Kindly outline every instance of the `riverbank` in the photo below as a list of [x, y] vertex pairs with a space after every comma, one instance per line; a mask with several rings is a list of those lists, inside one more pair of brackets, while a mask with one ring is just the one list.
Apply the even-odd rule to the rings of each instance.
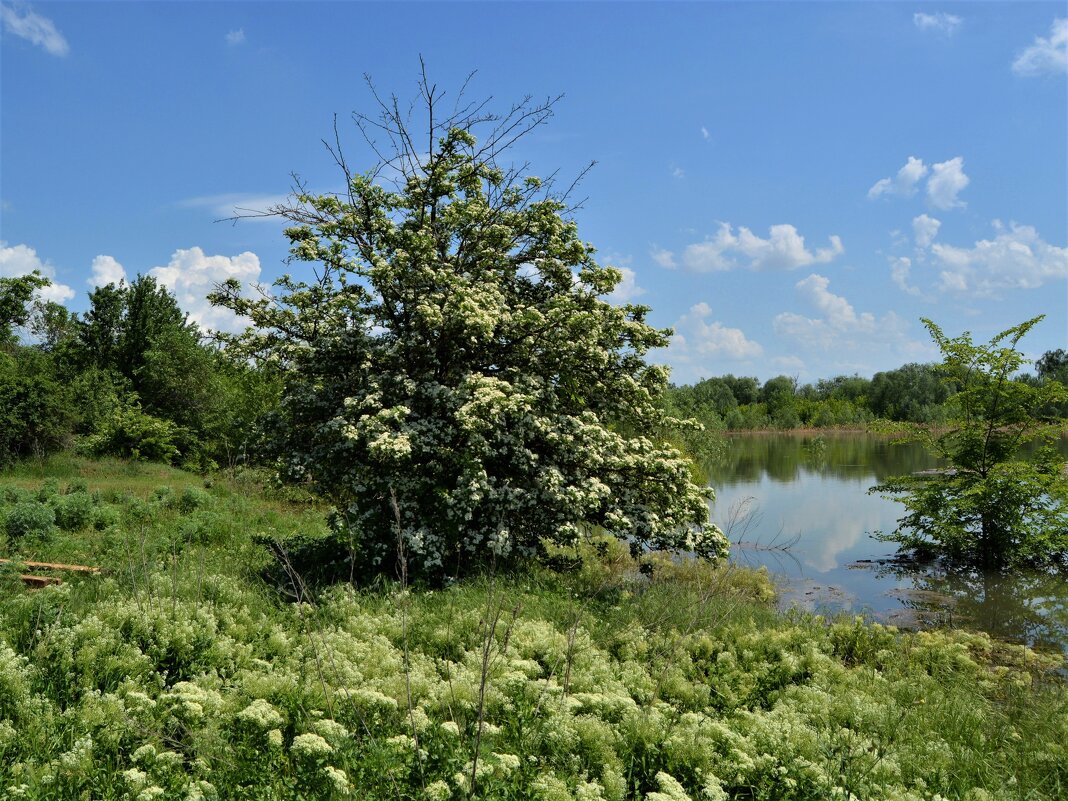
[[364, 592], [341, 586], [288, 602], [262, 577], [274, 560], [258, 541], [315, 537], [323, 532], [321, 508], [265, 490], [251, 476], [203, 480], [164, 467], [65, 459], [0, 475], [2, 514], [34, 504], [53, 510], [54, 524], [7, 537], [0, 556], [97, 566], [104, 570], [28, 593], [11, 567], [0, 574], [0, 794], [12, 798], [152, 799], [331, 798], [757, 799], [1062, 797], [1068, 789], [1068, 691], [1054, 673], [1058, 660], [962, 631], [907, 634], [855, 620], [776, 612], [765, 572], [657, 558], [644, 573], [614, 541], [556, 555], [560, 573], [543, 566], [515, 575], [473, 579], [433, 592], [380, 584]]

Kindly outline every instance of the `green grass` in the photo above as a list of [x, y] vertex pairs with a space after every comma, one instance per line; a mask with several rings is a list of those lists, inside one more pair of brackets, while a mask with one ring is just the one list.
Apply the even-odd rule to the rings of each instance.
[[57, 458], [0, 474], [0, 520], [29, 495], [55, 507], [68, 491], [92, 496], [93, 520], [82, 528], [0, 539], [0, 557], [97, 564], [106, 573], [29, 593], [11, 569], [0, 571], [0, 797], [46, 799], [464, 799], [961, 799], [1058, 799], [1068, 794], [1068, 696], [1053, 659], [964, 632], [899, 633], [890, 628], [774, 611], [765, 574], [661, 558], [645, 578], [620, 545], [584, 546], [581, 567], [474, 579], [434, 592], [381, 583], [360, 591], [347, 586], [309, 592], [293, 604], [262, 578], [274, 559], [258, 541], [313, 536], [324, 531], [324, 510], [304, 499], [263, 490], [255, 475], [205, 479], [157, 465]]

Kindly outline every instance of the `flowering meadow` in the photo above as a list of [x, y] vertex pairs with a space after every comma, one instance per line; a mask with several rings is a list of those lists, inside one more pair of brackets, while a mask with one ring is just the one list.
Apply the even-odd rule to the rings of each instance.
[[472, 580], [434, 591], [385, 583], [363, 588], [306, 586], [296, 574], [279, 583], [275, 557], [264, 544], [326, 534], [323, 509], [304, 499], [263, 488], [253, 475], [204, 480], [163, 466], [64, 458], [0, 474], [0, 557], [97, 565], [104, 571], [31, 592], [22, 586], [19, 565], [0, 566], [0, 792], [4, 799], [468, 799], [777, 799], [1056, 799], [1068, 796], [1068, 695], [1061, 673], [1064, 660], [961, 631], [906, 633], [860, 621], [776, 612], [767, 575], [732, 567], [657, 558], [640, 567], [614, 539], [556, 553], [544, 567]]

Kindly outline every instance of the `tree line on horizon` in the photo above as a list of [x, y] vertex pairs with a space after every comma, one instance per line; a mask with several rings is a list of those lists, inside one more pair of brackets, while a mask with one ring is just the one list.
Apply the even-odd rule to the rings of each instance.
[[[671, 385], [665, 395], [665, 404], [676, 416], [696, 419], [710, 430], [745, 430], [813, 428], [863, 428], [878, 420], [902, 423], [941, 425], [949, 422], [950, 408], [946, 402], [958, 391], [954, 381], [941, 363], [909, 363], [895, 369], [877, 372], [870, 379], [859, 375], [840, 375], [803, 384], [794, 377], [780, 375], [763, 382], [755, 377], [729, 374], [702, 379], [691, 385]], [[1036, 361], [1034, 373], [1020, 373], [1013, 380], [1036, 386], [1048, 381], [1056, 381], [1068, 386], [1068, 351], [1058, 349], [1048, 351]], [[1061, 403], [1047, 410], [1053, 417], [1068, 418], [1068, 404]]]
[[[279, 401], [279, 376], [268, 365], [235, 359], [190, 321], [172, 293], [147, 274], [89, 292], [89, 308], [81, 315], [35, 295], [48, 281], [39, 275], [0, 279], [0, 465], [70, 447], [89, 455], [108, 455], [172, 463], [200, 471], [257, 460], [257, 426]], [[937, 425], [948, 422], [946, 402], [956, 390], [939, 363], [910, 363], [872, 376], [840, 375], [806, 384], [784, 374], [762, 382], [756, 377], [729, 374], [702, 379], [691, 385], [669, 385], [661, 401], [671, 416], [698, 420], [707, 431], [850, 427], [862, 428], [877, 420]], [[1034, 385], [1053, 380], [1068, 385], [1068, 350], [1049, 350], [1035, 364], [1035, 373], [1022, 373], [1013, 379]], [[701, 439], [684, 433], [679, 439], [693, 451], [701, 451]], [[1068, 417], [1068, 403], [1049, 410], [1057, 417]]]

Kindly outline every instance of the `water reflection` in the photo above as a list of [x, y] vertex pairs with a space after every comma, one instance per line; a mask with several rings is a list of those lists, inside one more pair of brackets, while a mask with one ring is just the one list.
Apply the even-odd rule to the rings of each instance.
[[897, 595], [904, 608], [916, 614], [918, 620], [940, 622], [980, 629], [1002, 638], [1052, 649], [1065, 649], [1068, 644], [1068, 611], [1064, 577], [1032, 571], [1015, 571], [1010, 574], [993, 573], [935, 563], [921, 568], [904, 564], [887, 563], [874, 566], [875, 575], [909, 580], [913, 586]]
[[871, 532], [893, 530], [903, 507], [890, 500], [866, 493], [869, 487], [891, 476], [938, 467], [938, 463], [918, 445], [895, 445], [887, 438], [857, 434], [794, 435], [762, 434], [732, 437], [722, 459], [706, 468], [717, 494], [712, 517], [732, 537], [734, 560], [767, 568], [784, 582], [784, 601], [817, 610], [863, 612], [875, 618], [903, 625], [953, 624], [976, 628], [1004, 638], [1068, 651], [1068, 581], [1062, 576], [1018, 570], [1006, 575], [895, 561], [893, 545], [871, 538]]

